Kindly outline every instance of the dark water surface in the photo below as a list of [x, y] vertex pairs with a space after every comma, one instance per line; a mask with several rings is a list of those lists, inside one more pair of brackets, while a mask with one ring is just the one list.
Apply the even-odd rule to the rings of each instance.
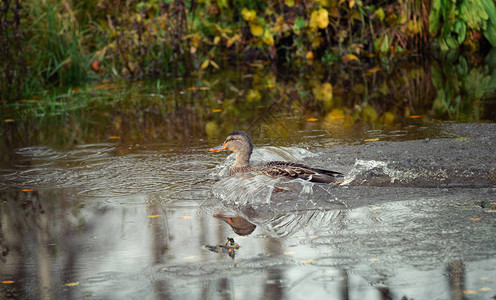
[[[424, 89], [424, 95], [401, 98], [402, 90], [389, 88], [389, 96], [373, 96], [372, 87], [364, 99], [362, 86], [348, 95], [341, 90], [350, 84], [322, 75], [317, 82], [331, 82], [333, 101], [315, 91], [321, 86], [305, 76], [290, 83], [268, 73], [257, 72], [233, 78], [226, 75], [191, 82], [183, 79], [165, 88], [147, 82], [112, 86], [105, 95], [95, 94], [97, 105], [42, 117], [19, 118], [3, 123], [0, 169], [0, 298], [27, 299], [163, 299], [489, 299], [496, 295], [496, 131], [492, 99], [468, 99], [453, 109], [439, 110], [439, 94]], [[256, 174], [226, 177], [234, 156], [206, 151], [221, 142], [232, 128], [249, 131], [256, 146], [252, 161], [289, 160], [346, 173], [343, 185], [314, 184], [299, 180], [273, 179]], [[420, 67], [405, 72], [409, 76], [424, 69]], [[231, 226], [221, 218], [231, 217]], [[232, 237], [236, 246], [225, 242]]]

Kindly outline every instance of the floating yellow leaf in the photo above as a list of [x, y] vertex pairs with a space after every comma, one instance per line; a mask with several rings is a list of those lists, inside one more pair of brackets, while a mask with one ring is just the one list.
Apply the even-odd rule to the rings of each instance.
[[490, 278], [485, 276], [484, 277], [480, 277], [480, 280], [487, 280]]
[[213, 109], [212, 112], [220, 112], [223, 110], [221, 109]]
[[373, 206], [369, 208], [372, 210], [377, 210], [383, 208], [380, 206]]
[[473, 219], [472, 217], [468, 219], [471, 221], [478, 221], [482, 219], [480, 217], [474, 218]]
[[367, 142], [370, 142], [379, 141], [379, 138], [371, 138], [370, 139], [366, 139], [363, 141]]
[[6, 280], [4, 281], [0, 281], [4, 284], [12, 284], [16, 281], [10, 280]]
[[480, 288], [479, 291], [484, 292], [492, 291], [491, 290], [491, 288], [487, 287], [482, 287], [484, 288]]
[[192, 216], [181, 216], [179, 217], [177, 218], [179, 219], [192, 219]]
[[63, 285], [70, 287], [76, 286], [79, 285], [79, 281], [77, 281], [75, 282], [66, 283]]
[[350, 54], [345, 55], [341, 57], [341, 58], [343, 62], [347, 62], [355, 60], [359, 60], [357, 56], [353, 54], [350, 53]]
[[120, 139], [120, 137], [118, 136], [109, 136], [108, 139]]
[[477, 291], [475, 290], [463, 290], [463, 293], [466, 295], [473, 295], [477, 294]]
[[158, 215], [147, 215], [149, 216], [147, 217], [152, 219], [153, 218], [157, 218], [161, 216], [162, 215], [156, 214]]
[[373, 262], [377, 262], [379, 260], [376, 258], [370, 258], [369, 261]]
[[309, 260], [302, 260], [301, 263], [306, 264], [316, 263], [317, 261], [315, 259], [311, 259]]
[[202, 69], [206, 69], [208, 66], [210, 62], [210, 61], [211, 60], [207, 59], [201, 64], [200, 68]]
[[195, 259], [196, 256], [185, 256], [187, 257], [184, 257], [182, 258], [188, 260]]
[[319, 120], [316, 118], [308, 118], [307, 121], [310, 122], [314, 122]]
[[264, 31], [261, 25], [257, 23], [251, 23], [249, 24], [250, 28], [250, 31], [253, 36], [257, 36], [258, 37], [262, 35]]
[[241, 12], [242, 15], [245, 20], [249, 22], [254, 21], [256, 17], [256, 11], [252, 10], [248, 10], [247, 8], [243, 8]]
[[30, 188], [26, 188], [21, 190], [23, 192], [31, 192], [34, 190]]
[[13, 119], [5, 119], [4, 122], [9, 123], [16, 121]]
[[495, 213], [496, 211], [496, 210], [488, 210], [485, 212], [490, 213]]
[[289, 252], [284, 252], [285, 255], [292, 255], [296, 253], [292, 251], [287, 251]]

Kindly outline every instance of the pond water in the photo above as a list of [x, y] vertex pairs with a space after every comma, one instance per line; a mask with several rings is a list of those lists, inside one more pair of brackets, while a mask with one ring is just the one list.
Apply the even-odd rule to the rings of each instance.
[[[259, 66], [172, 80], [111, 84], [90, 88], [80, 99], [76, 92], [60, 106], [32, 106], [28, 116], [4, 107], [0, 167], [0, 298], [31, 299], [75, 298], [96, 299], [168, 298], [173, 299], [318, 299], [488, 299], [496, 295], [496, 121], [494, 99], [470, 95], [469, 77], [493, 82], [492, 71], [484, 64], [457, 74], [466, 89], [452, 95], [449, 80], [430, 64], [415, 64], [392, 69], [387, 77], [376, 69], [344, 68], [333, 70], [309, 70], [290, 78]], [[253, 174], [226, 176], [234, 158], [228, 153], [208, 153], [208, 149], [221, 143], [232, 129], [246, 130], [252, 137], [256, 148], [251, 161], [289, 160], [341, 172], [346, 176], [342, 185], [319, 184]]]

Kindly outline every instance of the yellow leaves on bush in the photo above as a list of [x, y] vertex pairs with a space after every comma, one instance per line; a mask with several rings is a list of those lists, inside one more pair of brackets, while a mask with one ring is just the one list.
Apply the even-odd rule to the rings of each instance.
[[241, 12], [242, 15], [245, 21], [252, 22], [256, 20], [256, 11], [252, 10], [248, 10], [247, 8], [243, 8]]
[[317, 28], [324, 29], [329, 25], [329, 15], [327, 10], [323, 8], [322, 9], [316, 10], [311, 13], [311, 15], [309, 25], [312, 30], [317, 30]]
[[341, 60], [344, 62], [349, 62], [355, 60], [359, 60], [357, 56], [353, 54], [350, 53], [350, 54], [345, 55], [341, 57]]
[[264, 35], [263, 33], [262, 41], [266, 44], [270, 46], [274, 45], [274, 40], [273, 36], [270, 32], [269, 30], [265, 30]]
[[210, 59], [206, 59], [205, 62], [204, 60], [200, 67], [201, 69], [205, 69], [210, 65], [217, 69], [219, 69], [219, 68], [218, 64], [214, 62], [214, 61]]
[[264, 32], [263, 27], [257, 22], [250, 22], [249, 26], [250, 28], [250, 33], [254, 36], [258, 37], [262, 35]]
[[250, 89], [247, 93], [246, 98], [247, 101], [251, 103], [252, 102], [257, 102], [261, 99], [261, 95], [259, 91], [254, 89]]

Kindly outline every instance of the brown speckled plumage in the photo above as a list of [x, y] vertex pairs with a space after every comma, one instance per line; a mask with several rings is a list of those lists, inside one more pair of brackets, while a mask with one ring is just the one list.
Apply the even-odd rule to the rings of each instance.
[[282, 176], [290, 178], [298, 178], [314, 182], [325, 183], [336, 183], [343, 178], [343, 174], [338, 172], [315, 168], [296, 163], [280, 161], [274, 161], [258, 166], [251, 166], [249, 160], [253, 150], [253, 145], [250, 137], [244, 131], [233, 131], [228, 136], [222, 145], [210, 149], [212, 152], [224, 150], [228, 150], [233, 151], [236, 155], [236, 161], [230, 171], [230, 175], [246, 172], [258, 172], [271, 177], [278, 177]]

